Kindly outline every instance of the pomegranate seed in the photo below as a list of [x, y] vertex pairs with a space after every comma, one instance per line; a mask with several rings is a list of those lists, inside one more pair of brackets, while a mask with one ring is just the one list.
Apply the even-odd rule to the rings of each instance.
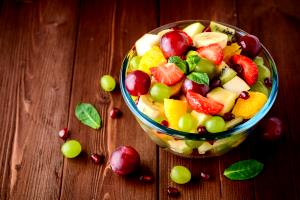
[[92, 155], [91, 153], [91, 158], [94, 163], [97, 164], [102, 164], [104, 161], [104, 156], [102, 155], [98, 155], [100, 154], [93, 153]]
[[152, 175], [142, 175], [141, 177], [140, 175], [140, 179], [139, 177], [140, 181], [147, 183], [151, 183], [153, 180], [154, 179]]
[[169, 124], [167, 120], [162, 120], [161, 122], [161, 126], [162, 125], [166, 127], [168, 127]]
[[113, 108], [110, 112], [110, 117], [113, 119], [121, 117], [122, 113], [118, 108]]
[[239, 97], [242, 99], [247, 100], [250, 96], [248, 92], [246, 91], [242, 91], [244, 92], [241, 92]]
[[213, 89], [217, 87], [221, 86], [221, 80], [219, 79], [215, 79], [211, 82], [210, 89]]
[[200, 134], [202, 134], [206, 133], [206, 129], [205, 126], [200, 126], [197, 128], [197, 132]]
[[205, 180], [205, 181], [210, 179], [210, 174], [204, 173], [206, 172], [201, 172], [201, 174], [200, 175], [203, 180]]
[[180, 194], [179, 190], [177, 188], [173, 187], [168, 187], [167, 192], [169, 193], [167, 194], [173, 197], [178, 197]]
[[63, 128], [65, 129], [60, 130], [58, 134], [61, 139], [66, 140], [68, 139], [69, 135], [68, 129], [67, 128]]
[[265, 78], [264, 81], [265, 86], [271, 88], [272, 86], [272, 80], [269, 78]]
[[234, 114], [233, 114], [230, 112], [226, 113], [225, 113], [223, 117], [223, 118], [225, 121], [229, 121], [235, 118]]

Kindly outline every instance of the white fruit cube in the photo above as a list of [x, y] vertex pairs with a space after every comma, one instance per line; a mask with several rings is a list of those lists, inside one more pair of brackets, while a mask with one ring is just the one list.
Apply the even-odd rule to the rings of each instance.
[[224, 84], [223, 87], [224, 88], [227, 90], [232, 91], [230, 92], [234, 92], [238, 94], [239, 94], [243, 91], [247, 91], [251, 88], [249, 86], [244, 80], [237, 76], [234, 77], [234, 78]]
[[135, 46], [138, 56], [143, 56], [147, 51], [151, 49], [152, 46], [159, 44], [160, 40], [160, 36], [153, 34], [144, 34], [143, 36], [136, 41]]
[[191, 114], [197, 121], [197, 127], [202, 126], [204, 126], [206, 121], [212, 116], [204, 113], [201, 113], [194, 110], [191, 112]]
[[224, 105], [223, 109], [221, 110], [219, 114], [222, 115], [223, 115], [228, 112], [232, 109], [235, 103], [236, 98], [239, 96], [237, 93], [229, 91], [229, 90], [224, 89], [220, 87], [217, 87], [207, 94], [207, 96], [208, 98], [216, 101]]
[[197, 34], [202, 32], [205, 28], [206, 27], [202, 25], [202, 24], [198, 22], [196, 23], [191, 24], [183, 29], [184, 32], [186, 33], [192, 38]]

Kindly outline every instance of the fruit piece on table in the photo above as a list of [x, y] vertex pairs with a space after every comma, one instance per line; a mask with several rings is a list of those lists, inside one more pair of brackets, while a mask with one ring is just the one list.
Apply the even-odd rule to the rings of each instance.
[[142, 56], [154, 46], [159, 44], [160, 38], [158, 35], [152, 34], [144, 34], [143, 36], [136, 41], [135, 45], [136, 51], [138, 56]]
[[187, 112], [187, 102], [185, 101], [170, 99], [164, 99], [164, 111], [170, 125], [170, 129], [171, 128], [178, 130], [178, 122], [179, 118]]
[[150, 94], [152, 98], [156, 101], [161, 102], [163, 102], [165, 98], [168, 99], [170, 97], [171, 93], [171, 91], [169, 87], [164, 84], [160, 83], [156, 83], [151, 87], [150, 92]]
[[239, 65], [243, 70], [241, 76], [242, 74], [242, 77], [247, 83], [250, 86], [254, 85], [255, 83], [258, 79], [258, 69], [255, 63], [249, 58], [245, 56], [241, 55], [234, 55], [232, 58], [233, 65], [234, 64]]
[[111, 154], [110, 161], [110, 165], [113, 172], [119, 175], [126, 175], [131, 173], [137, 170], [140, 165], [140, 158], [139, 154], [133, 147], [129, 146], [120, 146]]
[[226, 130], [230, 129], [234, 127], [243, 122], [243, 118], [242, 117], [238, 117], [236, 118], [235, 118], [231, 120], [226, 122], [225, 129]]
[[208, 142], [207, 143], [206, 141], [202, 143], [198, 148], [198, 153], [200, 154], [204, 154], [208, 151], [212, 150], [213, 146], [213, 145]]
[[194, 39], [193, 37], [195, 47], [198, 47], [196, 48], [207, 46], [213, 44], [218, 44], [222, 49], [226, 47], [228, 39], [228, 37], [226, 34], [218, 32], [202, 32], [204, 33], [200, 33], [194, 36]]
[[221, 115], [223, 115], [228, 112], [232, 109], [235, 103], [235, 101], [239, 94], [230, 91], [222, 88], [220, 87], [218, 87], [214, 89], [207, 94], [208, 99], [210, 99], [220, 103], [224, 106], [223, 107], [218, 114]]
[[194, 109], [191, 113], [192, 116], [196, 119], [197, 123], [197, 127], [202, 126], [204, 126], [206, 121], [210, 118], [211, 118], [211, 115], [195, 111]]
[[224, 56], [223, 53], [223, 49], [217, 44], [212, 44], [210, 45], [198, 48], [197, 51], [200, 57], [205, 58], [217, 65], [219, 65], [222, 61]]
[[263, 65], [257, 65], [258, 71], [258, 80], [263, 81], [267, 78], [270, 78], [271, 77], [271, 73], [268, 67], [267, 67]]
[[188, 183], [191, 179], [191, 172], [186, 167], [182, 166], [176, 166], [171, 169], [171, 171], [170, 176], [171, 180], [178, 184], [183, 184]]
[[232, 56], [236, 54], [240, 54], [242, 50], [241, 48], [242, 47], [237, 44], [239, 43], [232, 43], [231, 45], [227, 46], [223, 49], [224, 55], [224, 61], [227, 62], [229, 61]]
[[266, 87], [262, 81], [258, 81], [251, 87], [250, 91], [255, 91], [260, 92], [266, 95], [267, 96], [269, 95], [269, 91], [267, 87]]
[[178, 153], [186, 155], [188, 155], [192, 153], [193, 149], [188, 146], [185, 142], [184, 140], [169, 140], [167, 141], [171, 150]]
[[261, 49], [261, 45], [259, 40], [256, 36], [248, 34], [247, 35], [241, 36], [239, 39], [239, 44], [242, 48], [242, 53], [247, 56], [252, 58], [256, 57], [259, 53]]
[[221, 84], [223, 85], [227, 82], [234, 78], [235, 76], [236, 78], [237, 72], [235, 71], [231, 68], [224, 62], [224, 64], [222, 64], [223, 62], [220, 64], [222, 65], [218, 65], [218, 70], [221, 70], [219, 74], [219, 79], [221, 80]]
[[247, 91], [251, 88], [249, 86], [244, 80], [237, 76], [236, 76], [229, 81], [227, 82], [223, 85], [223, 88], [229, 91], [234, 92], [238, 94], [239, 94], [243, 91]]
[[213, 114], [211, 115], [217, 114], [222, 110], [224, 106], [220, 103], [214, 100], [206, 98], [201, 95], [191, 91], [188, 91], [186, 97], [188, 102], [192, 109], [198, 112], [202, 112], [206, 114]]
[[242, 117], [245, 119], [249, 119], [251, 118], [263, 107], [267, 100], [267, 96], [265, 94], [258, 92], [253, 92], [249, 91], [248, 94], [249, 92], [250, 97], [246, 100], [239, 98], [236, 103], [233, 109], [232, 113], [237, 117]]
[[70, 134], [69, 133], [68, 129], [66, 128], [63, 129], [58, 132], [58, 135], [61, 139], [66, 140], [67, 140]]
[[195, 117], [194, 119], [194, 116], [189, 113], [187, 113], [183, 115], [179, 118], [178, 122], [178, 126], [179, 130], [186, 132], [188, 132], [195, 133], [197, 128], [197, 122]]
[[225, 130], [225, 124], [226, 126], [224, 119], [222, 117], [218, 116], [214, 116], [212, 117], [205, 122], [205, 127], [208, 132], [212, 133], [216, 133], [221, 132]]
[[150, 69], [151, 73], [156, 80], [157, 81], [161, 83], [165, 84], [169, 86], [173, 85], [181, 81], [184, 76], [184, 73], [173, 63], [166, 63], [168, 64], [164, 64], [157, 67], [154, 67]]
[[205, 28], [206, 27], [201, 24], [202, 23], [197, 22], [192, 24], [191, 24], [184, 28], [183, 31], [186, 33], [192, 38], [197, 34], [202, 32]]
[[65, 157], [70, 158], [74, 158], [79, 155], [82, 149], [81, 144], [76, 140], [70, 140], [66, 141], [63, 145], [62, 144], [61, 151]]
[[115, 80], [112, 76], [108, 75], [103, 75], [105, 76], [102, 76], [100, 80], [100, 84], [103, 90], [107, 92], [109, 92], [113, 91], [116, 85], [116, 81]]
[[275, 141], [281, 138], [283, 129], [282, 125], [282, 121], [278, 118], [276, 117], [272, 117], [268, 119], [263, 123], [262, 132], [262, 136], [265, 140], [270, 141]]
[[154, 67], [158, 67], [157, 66], [167, 62], [167, 61], [164, 56], [161, 50], [158, 46], [154, 46], [150, 48], [142, 57], [139, 64], [139, 70], [146, 72], [148, 74], [150, 74], [150, 68]]
[[231, 28], [218, 23], [213, 21], [211, 21], [210, 24], [210, 26], [209, 26], [212, 32], [220, 32], [226, 34], [228, 36], [228, 40], [231, 41], [232, 41], [232, 39], [235, 33], [235, 30]]
[[137, 106], [138, 109], [143, 113], [152, 119], [155, 120], [158, 118], [163, 117], [163, 111], [164, 113], [163, 104], [159, 103], [153, 101], [149, 95], [143, 95], [141, 96], [140, 97]]
[[135, 70], [127, 74], [125, 81], [125, 85], [126, 89], [130, 95], [134, 96], [138, 96], [143, 95], [148, 93], [150, 86], [151, 82], [150, 78], [148, 74], [144, 72], [139, 70]]
[[163, 35], [160, 41], [160, 46], [162, 50], [163, 54], [166, 58], [168, 58], [172, 56], [181, 56], [185, 54], [188, 49], [192, 44], [192, 40], [191, 39], [185, 32], [177, 30], [173, 30], [173, 31], [168, 32]]

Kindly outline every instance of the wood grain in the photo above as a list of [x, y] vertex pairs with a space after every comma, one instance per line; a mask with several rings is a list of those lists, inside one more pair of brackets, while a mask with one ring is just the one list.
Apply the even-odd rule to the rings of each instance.
[[[79, 140], [82, 144], [85, 151], [88, 154], [93, 152], [102, 153], [106, 156], [106, 162], [109, 156], [115, 148], [121, 145], [130, 145], [137, 149], [140, 154], [142, 160], [142, 164], [152, 173], [156, 176], [156, 147], [147, 137], [141, 129], [126, 106], [118, 89], [112, 93], [106, 93], [99, 89], [99, 78], [105, 74], [111, 74], [118, 80], [120, 66], [123, 58], [132, 45], [143, 33], [148, 31], [156, 26], [156, 5], [152, 2], [133, 1], [131, 5], [124, 1], [83, 1], [81, 7], [80, 12], [79, 31], [77, 43], [76, 57], [70, 110], [69, 127], [73, 133], [73, 137]], [[61, 199], [156, 199], [156, 184], [148, 185], [138, 183], [138, 176], [124, 178], [116, 175], [112, 172], [108, 166], [108, 162], [101, 166], [96, 166], [89, 160], [88, 155], [82, 155], [81, 159], [71, 160], [65, 159], [63, 183], [62, 188]], [[89, 102], [95, 105], [103, 119], [103, 127], [98, 131], [93, 130], [80, 124], [74, 116], [74, 108], [78, 102]], [[122, 118], [113, 120], [109, 117], [109, 110], [113, 107], [118, 107], [122, 110], [123, 114]], [[81, 180], [85, 180], [83, 185]]]
[[0, 112], [3, 114], [0, 123], [2, 130], [1, 148], [0, 155], [1, 199], [58, 199], [60, 187], [62, 167], [62, 157], [60, 151], [60, 141], [57, 137], [56, 132], [67, 124], [68, 109], [70, 93], [70, 83], [72, 68], [76, 28], [76, 1], [67, 1], [63, 2], [54, 0], [50, 2], [28, 2], [6, 1], [3, 6], [0, 25], [0, 45], [1, 91]]

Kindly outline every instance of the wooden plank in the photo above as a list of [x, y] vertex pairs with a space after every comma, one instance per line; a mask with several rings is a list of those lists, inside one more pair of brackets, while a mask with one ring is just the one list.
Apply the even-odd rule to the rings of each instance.
[[[152, 29], [156, 26], [156, 6], [154, 2], [147, 2], [135, 0], [128, 3], [125, 1], [82, 1], [80, 16], [80, 20], [77, 50], [70, 111], [69, 126], [73, 133], [73, 137], [79, 140], [87, 153], [95, 152], [102, 153], [108, 158], [111, 153], [117, 146], [124, 145], [130, 145], [137, 149], [140, 154], [143, 166], [147, 166], [156, 176], [156, 147], [147, 137], [137, 123], [122, 99], [119, 89], [112, 93], [106, 93], [99, 89], [99, 78], [105, 74], [111, 74], [118, 80], [121, 62], [126, 53], [138, 38], [144, 33]], [[156, 199], [156, 184], [145, 185], [136, 180], [138, 177], [129, 177], [125, 178], [115, 175], [109, 168], [107, 162], [101, 166], [94, 165], [89, 159], [87, 154], [80, 159], [72, 160], [65, 159], [63, 183], [62, 188], [61, 199]], [[95, 105], [103, 120], [103, 127], [98, 131], [93, 130], [83, 125], [75, 119], [74, 112], [75, 105], [80, 102], [89, 102]], [[123, 113], [123, 118], [112, 120], [109, 116], [109, 110], [113, 107], [119, 107]]]
[[[181, 199], [242, 199], [252, 199], [253, 195], [253, 182], [251, 181], [244, 183], [228, 181], [223, 176], [223, 170], [230, 164], [247, 156], [247, 145], [244, 145], [240, 148], [238, 148], [227, 154], [219, 158], [214, 158], [194, 160], [190, 160], [177, 157], [160, 149], [160, 159], [166, 162], [160, 162], [160, 175], [161, 179], [160, 184], [160, 199], [168, 199], [166, 192], [167, 186], [171, 185], [177, 187], [181, 190], [182, 195]], [[235, 1], [191, 1], [172, 1], [172, 4], [162, 0], [160, 3], [160, 24], [164, 24], [185, 19], [203, 19], [214, 20], [236, 25], [237, 23], [237, 15]], [[177, 185], [172, 182], [169, 177], [170, 169], [176, 165], [182, 165], [186, 166], [191, 170], [195, 177], [199, 178], [201, 171], [208, 172], [213, 176], [212, 180], [205, 182], [197, 182], [182, 186]]]
[[267, 0], [263, 4], [259, 1], [239, 1], [238, 4], [240, 26], [247, 31], [257, 35], [270, 52], [276, 62], [280, 80], [279, 93], [275, 104], [269, 116], [278, 116], [283, 120], [283, 124], [285, 128], [285, 137], [278, 144], [272, 145], [267, 145], [258, 143], [250, 149], [252, 154], [265, 162], [265, 169], [263, 173], [255, 179], [256, 199], [298, 199], [300, 186], [299, 179], [300, 156], [299, 151], [300, 140], [299, 133], [299, 115], [300, 109], [298, 105], [300, 100], [300, 95], [298, 92], [299, 85], [300, 71], [298, 66], [299, 38], [300, 27], [299, 24], [299, 1], [288, 2], [280, 0], [273, 1]]
[[0, 174], [1, 186], [0, 199], [58, 199], [62, 172], [62, 157], [60, 151], [61, 140], [56, 135], [57, 131], [67, 125], [71, 74], [72, 76], [73, 52], [74, 52], [77, 14], [76, 9], [77, 1], [63, 1], [56, 0], [49, 2], [44, 1], [34, 2], [10, 1], [4, 2], [0, 16], [0, 80], [1, 90], [0, 111], [2, 115], [0, 122], [1, 131], [0, 154]]

